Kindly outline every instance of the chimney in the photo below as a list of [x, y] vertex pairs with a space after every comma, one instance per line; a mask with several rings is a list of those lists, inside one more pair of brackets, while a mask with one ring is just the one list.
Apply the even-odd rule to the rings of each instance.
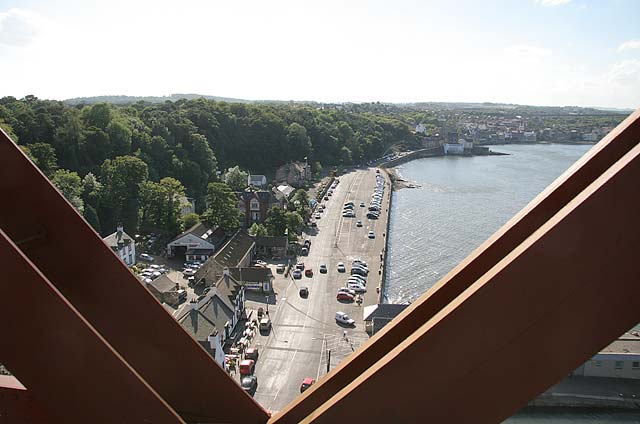
[[121, 223], [118, 223], [117, 226], [116, 230], [117, 230], [118, 235], [122, 234], [123, 232], [123, 227]]

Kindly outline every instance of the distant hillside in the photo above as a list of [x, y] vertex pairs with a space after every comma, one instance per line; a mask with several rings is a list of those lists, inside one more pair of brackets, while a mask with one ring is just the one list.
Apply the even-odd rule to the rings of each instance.
[[121, 95], [105, 96], [81, 97], [64, 100], [64, 103], [71, 105], [86, 104], [88, 105], [98, 103], [127, 104], [135, 103], [140, 101], [148, 103], [162, 103], [166, 101], [176, 101], [181, 99], [185, 99], [189, 100], [199, 98], [203, 98], [212, 100], [239, 103], [247, 103], [251, 101], [241, 99], [229, 98], [214, 96], [195, 94], [172, 94], [168, 96], [129, 96]]

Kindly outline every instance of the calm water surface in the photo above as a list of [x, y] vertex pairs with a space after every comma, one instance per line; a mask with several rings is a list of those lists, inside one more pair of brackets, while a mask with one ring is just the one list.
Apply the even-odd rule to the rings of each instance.
[[[505, 156], [449, 157], [428, 158], [413, 161], [399, 166], [401, 176], [420, 185], [419, 189], [403, 189], [395, 192], [391, 211], [387, 265], [386, 294], [389, 303], [400, 303], [414, 300], [426, 291], [498, 229], [592, 147], [585, 145], [516, 145], [492, 146], [492, 150], [510, 154]], [[640, 413], [621, 413], [609, 411], [542, 409], [525, 410], [505, 422], [512, 424], [557, 423], [640, 423]]]

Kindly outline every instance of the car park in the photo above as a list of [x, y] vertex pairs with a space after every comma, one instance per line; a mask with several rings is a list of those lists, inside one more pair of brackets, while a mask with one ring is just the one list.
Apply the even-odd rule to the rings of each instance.
[[343, 262], [338, 262], [337, 267], [338, 272], [346, 272], [346, 268]]
[[340, 301], [348, 301], [353, 302], [355, 298], [355, 296], [351, 294], [344, 292], [338, 292], [336, 296], [336, 299]]
[[251, 395], [253, 395], [257, 389], [257, 377], [254, 375], [247, 375], [243, 377], [242, 376], [241, 385], [242, 389], [244, 390]]
[[339, 323], [341, 323], [347, 325], [352, 326], [355, 324], [355, 320], [349, 317], [346, 313], [342, 312], [338, 311], [340, 312], [336, 312], [335, 316], [335, 320]]
[[322, 273], [327, 273], [327, 266], [325, 264], [321, 264], [319, 267], [319, 272]]
[[311, 378], [305, 378], [302, 382], [302, 383], [300, 387], [300, 393], [302, 393], [314, 384], [316, 380]]
[[297, 269], [292, 273], [292, 277], [295, 279], [301, 279], [302, 277], [302, 271], [298, 269]]
[[302, 286], [301, 288], [300, 286], [299, 293], [300, 297], [307, 298], [309, 294], [309, 290], [308, 287]]
[[375, 238], [375, 233], [373, 231], [369, 231], [368, 234], [368, 238], [373, 239]]

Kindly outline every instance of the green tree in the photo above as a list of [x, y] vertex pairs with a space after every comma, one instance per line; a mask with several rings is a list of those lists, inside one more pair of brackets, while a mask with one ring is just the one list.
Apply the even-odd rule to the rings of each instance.
[[107, 126], [106, 131], [112, 144], [112, 155], [126, 155], [130, 153], [131, 147], [132, 131], [126, 123], [121, 120], [113, 119]]
[[296, 211], [291, 212], [286, 212], [284, 218], [285, 216], [286, 225], [288, 230], [288, 234], [289, 240], [293, 241], [297, 239], [297, 235], [302, 231], [304, 224], [303, 217]]
[[182, 231], [183, 227], [183, 222], [180, 216], [180, 212], [183, 205], [183, 201], [185, 193], [185, 189], [179, 181], [170, 177], [165, 177], [158, 183], [147, 181], [141, 185], [140, 194], [140, 227], [143, 232], [160, 232], [170, 237], [175, 235]]
[[184, 228], [187, 229], [192, 227], [200, 222], [200, 217], [198, 214], [194, 213], [190, 213], [182, 217], [183, 222], [184, 224]]
[[230, 186], [232, 190], [237, 191], [242, 191], [247, 187], [248, 177], [249, 176], [248, 172], [241, 170], [239, 166], [234, 166], [236, 167], [229, 168], [224, 174], [222, 179], [226, 184]]
[[47, 176], [51, 176], [58, 167], [57, 157], [54, 149], [51, 145], [44, 143], [35, 143], [28, 146], [20, 146], [23, 150], [34, 162], [39, 169]]
[[311, 141], [308, 136], [306, 128], [295, 122], [289, 125], [286, 136], [288, 148], [287, 150], [290, 160], [301, 160], [308, 155], [311, 149]]
[[82, 180], [82, 198], [86, 205], [91, 204], [94, 208], [97, 207], [102, 191], [103, 187], [96, 176], [92, 173], [87, 173]]
[[81, 196], [83, 190], [82, 181], [77, 173], [75, 172], [59, 169], [54, 172], [52, 176], [51, 181], [72, 205], [82, 214], [84, 210], [84, 202]]
[[347, 165], [352, 163], [352, 153], [351, 151], [348, 147], [344, 146], [340, 149], [339, 159], [340, 157], [340, 163], [344, 165]]
[[106, 103], [98, 103], [83, 110], [88, 125], [96, 127], [101, 129], [106, 130], [112, 118], [112, 113], [110, 105]]
[[314, 177], [319, 179], [322, 175], [323, 168], [320, 162], [314, 162], [312, 167], [313, 171]]
[[276, 206], [274, 206], [267, 212], [267, 217], [265, 221], [265, 226], [271, 236], [281, 236], [285, 235], [285, 231], [287, 228], [287, 223], [284, 211]]
[[138, 232], [140, 191], [143, 183], [148, 180], [148, 167], [140, 158], [129, 156], [121, 156], [111, 160], [106, 160], [101, 167], [101, 178], [103, 185], [103, 192], [100, 203], [99, 215], [102, 229], [108, 231], [115, 227], [116, 223], [120, 222], [124, 225], [125, 231], [132, 233]]
[[219, 226], [226, 231], [232, 230], [238, 228], [240, 224], [239, 217], [239, 210], [237, 206], [238, 201], [236, 196], [228, 185], [224, 183], [211, 183], [208, 185], [206, 199], [207, 208], [202, 217], [203, 221], [212, 228]]
[[268, 235], [268, 231], [266, 227], [262, 224], [259, 224], [254, 222], [248, 231], [250, 235], [255, 236], [266, 236]]
[[101, 233], [100, 223], [98, 215], [96, 209], [92, 206], [86, 203], [83, 215], [87, 222], [93, 227], [96, 232]]
[[0, 117], [0, 128], [2, 128], [7, 134], [16, 144], [20, 141], [18, 137], [14, 132], [12, 127], [2, 119]]

